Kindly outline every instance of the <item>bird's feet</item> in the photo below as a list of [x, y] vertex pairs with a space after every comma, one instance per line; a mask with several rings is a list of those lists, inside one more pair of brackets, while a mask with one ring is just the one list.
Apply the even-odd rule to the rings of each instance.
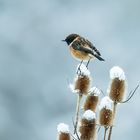
[[86, 65], [86, 66], [88, 70], [88, 66], [91, 59], [89, 59]]

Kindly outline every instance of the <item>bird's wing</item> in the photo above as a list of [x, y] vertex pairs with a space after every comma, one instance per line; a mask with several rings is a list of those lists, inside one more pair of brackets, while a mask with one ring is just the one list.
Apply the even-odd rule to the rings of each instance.
[[90, 55], [94, 56], [101, 61], [105, 61], [101, 56], [100, 52], [94, 47], [92, 43], [87, 40], [83, 39], [85, 38], [79, 37], [77, 38], [73, 41], [71, 45], [73, 48], [73, 49], [78, 50], [82, 52], [92, 54]]
[[88, 53], [94, 56], [94, 54], [93, 50], [89, 47], [88, 47], [86, 42], [80, 38], [78, 38], [74, 40], [71, 45], [73, 48], [73, 49], [78, 50], [82, 52]]
[[81, 38], [84, 42], [86, 42], [91, 49], [95, 52], [98, 53], [96, 54], [100, 56], [101, 55], [99, 51], [100, 50], [97, 50], [95, 46], [89, 41], [87, 39]]

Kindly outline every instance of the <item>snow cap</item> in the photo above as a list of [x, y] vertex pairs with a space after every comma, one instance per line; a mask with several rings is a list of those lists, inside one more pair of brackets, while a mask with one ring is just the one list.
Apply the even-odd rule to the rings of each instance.
[[90, 74], [90, 72], [84, 64], [78, 64], [76, 71], [80, 71], [81, 73], [81, 75], [89, 76]]
[[90, 110], [86, 110], [84, 113], [82, 118], [90, 121], [91, 120], [95, 119], [96, 117], [95, 113], [94, 112]]
[[89, 94], [93, 94], [95, 96], [99, 96], [101, 92], [97, 87], [93, 87], [89, 90]]
[[112, 103], [113, 101], [107, 96], [106, 96], [103, 98], [102, 99], [99, 106], [99, 110], [103, 109], [104, 108], [111, 110], [112, 110]]
[[123, 70], [123, 69], [118, 66], [115, 66], [111, 68], [110, 71], [110, 78], [112, 79], [119, 78], [119, 80], [125, 80], [125, 74]]
[[79, 93], [79, 90], [74, 88], [74, 85], [70, 83], [69, 86], [70, 90], [74, 93]]
[[57, 126], [57, 131], [60, 133], [69, 133], [69, 126], [67, 124], [61, 123]]

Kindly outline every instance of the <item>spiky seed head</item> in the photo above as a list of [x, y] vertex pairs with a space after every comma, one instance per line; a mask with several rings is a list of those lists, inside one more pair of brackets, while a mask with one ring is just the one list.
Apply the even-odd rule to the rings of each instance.
[[92, 87], [89, 91], [89, 92], [86, 98], [84, 105], [84, 111], [88, 110], [89, 109], [95, 112], [96, 110], [97, 105], [99, 100], [100, 90], [98, 88], [94, 87]]
[[99, 117], [99, 121], [100, 125], [105, 126], [105, 127], [112, 126], [113, 116], [113, 111], [109, 109], [105, 108], [103, 108], [100, 110]]
[[80, 136], [80, 140], [95, 140], [96, 132], [96, 124], [95, 113], [93, 111], [89, 110], [87, 110], [83, 115], [83, 116], [81, 120], [81, 124], [79, 130], [79, 131], [81, 135]]
[[106, 96], [103, 98], [102, 99], [99, 106], [100, 113], [99, 114], [99, 121], [100, 125], [105, 126], [111, 126], [112, 124], [113, 116], [113, 112], [112, 105], [113, 101], [107, 96]]
[[119, 102], [123, 101], [125, 93], [125, 81], [123, 80], [120, 81], [118, 78], [116, 78], [112, 80], [110, 85], [109, 96], [114, 102]]
[[110, 82], [108, 93], [109, 91], [109, 97], [115, 102], [119, 102], [123, 101], [125, 93], [126, 82], [125, 81], [125, 74], [122, 68], [121, 68], [117, 66], [113, 67], [110, 71], [111, 84]]
[[84, 106], [84, 111], [85, 111], [89, 109], [95, 112], [96, 110], [97, 105], [99, 100], [99, 97], [97, 96], [93, 96], [95, 95], [88, 94], [85, 101]]
[[77, 76], [75, 82], [75, 88], [73, 88], [77, 91], [78, 90], [80, 95], [81, 93], [82, 95], [85, 94], [86, 95], [88, 93], [90, 85], [90, 82], [91, 80], [89, 76], [81, 75], [79, 76]]

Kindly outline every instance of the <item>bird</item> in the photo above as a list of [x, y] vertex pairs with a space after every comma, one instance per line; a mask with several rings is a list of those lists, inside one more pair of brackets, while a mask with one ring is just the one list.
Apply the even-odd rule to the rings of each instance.
[[70, 49], [71, 55], [75, 58], [81, 61], [82, 64], [83, 61], [87, 61], [87, 65], [86, 65], [88, 68], [88, 65], [91, 59], [97, 58], [97, 59], [101, 61], [105, 61], [101, 56], [100, 52], [96, 48], [90, 41], [79, 35], [74, 33], [73, 33], [69, 35], [63, 40], [61, 40], [66, 42]]

